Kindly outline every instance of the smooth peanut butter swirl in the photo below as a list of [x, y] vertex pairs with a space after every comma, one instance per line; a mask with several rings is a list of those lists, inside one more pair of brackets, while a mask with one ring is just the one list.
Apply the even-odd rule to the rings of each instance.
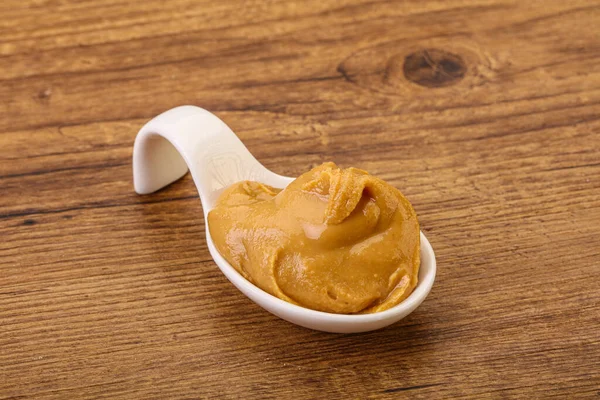
[[403, 301], [416, 286], [420, 259], [420, 245], [419, 226], [415, 212], [406, 198], [395, 188], [364, 171], [355, 168], [341, 169], [332, 163], [325, 163], [300, 176], [282, 191], [256, 182], [245, 181], [235, 184], [224, 191], [215, 207], [208, 215], [210, 233], [217, 248], [227, 261], [247, 279], [269, 293], [289, 302], [320, 311], [336, 313], [369, 313], [385, 310]]

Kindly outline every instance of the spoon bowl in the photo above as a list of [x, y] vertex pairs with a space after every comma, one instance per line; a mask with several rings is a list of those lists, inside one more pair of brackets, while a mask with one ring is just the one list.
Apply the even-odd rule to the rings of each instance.
[[147, 194], [158, 190], [181, 178], [189, 170], [199, 193], [204, 213], [207, 245], [213, 259], [222, 272], [241, 292], [266, 310], [283, 319], [306, 328], [329, 332], [346, 333], [364, 332], [382, 328], [400, 320], [416, 309], [430, 292], [436, 273], [436, 262], [433, 250], [425, 235], [421, 232], [421, 262], [417, 287], [403, 302], [387, 310], [369, 314], [338, 314], [316, 311], [289, 303], [269, 294], [248, 281], [223, 258], [216, 248], [211, 237], [207, 217], [224, 188], [239, 181], [248, 180], [257, 181], [273, 187], [282, 189], [295, 179], [273, 173], [258, 162], [228, 126], [212, 113], [196, 106], [180, 106], [162, 113], [143, 126], [136, 137], [133, 152], [133, 174], [135, 191], [139, 194]]

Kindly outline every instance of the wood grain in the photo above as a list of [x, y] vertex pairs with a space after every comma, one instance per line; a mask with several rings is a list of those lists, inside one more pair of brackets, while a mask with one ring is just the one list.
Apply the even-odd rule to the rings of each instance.
[[[600, 2], [571, 0], [524, 2], [499, 0], [401, 1], [144, 1], [6, 0], [0, 4], [0, 366], [0, 399], [171, 398], [477, 398], [600, 398]], [[249, 301], [226, 280], [212, 262], [205, 243], [201, 207], [189, 176], [155, 195], [135, 196], [131, 180], [131, 149], [137, 129], [154, 115], [183, 103], [209, 108], [227, 122], [266, 167], [293, 177], [326, 160], [366, 169], [400, 188], [412, 202], [438, 257], [438, 276], [432, 293], [415, 313], [392, 327], [366, 334], [338, 335], [309, 331], [277, 319]]]

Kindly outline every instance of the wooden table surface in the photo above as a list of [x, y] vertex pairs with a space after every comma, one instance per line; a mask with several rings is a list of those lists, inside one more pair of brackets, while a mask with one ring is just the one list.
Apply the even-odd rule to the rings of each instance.
[[[600, 1], [333, 1], [125, 1], [4, 0], [0, 12], [0, 399], [335, 398], [524, 398], [600, 399]], [[155, 195], [137, 196], [132, 189], [132, 143], [139, 128], [156, 114], [182, 104], [200, 105], [225, 120], [266, 167], [294, 177], [325, 160], [363, 168], [397, 186], [410, 199], [437, 254], [438, 276], [431, 294], [415, 313], [389, 328], [365, 334], [328, 334], [297, 327], [264, 311], [237, 291], [213, 264], [206, 246], [201, 205], [189, 176]]]

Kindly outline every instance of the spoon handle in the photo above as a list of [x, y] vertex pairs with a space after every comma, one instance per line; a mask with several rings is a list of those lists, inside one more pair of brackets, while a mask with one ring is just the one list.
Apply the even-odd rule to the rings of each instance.
[[133, 152], [133, 177], [135, 191], [140, 194], [147, 194], [158, 190], [181, 178], [189, 169], [200, 196], [205, 214], [213, 208], [222, 188], [243, 180], [261, 180], [274, 174], [259, 163], [230, 128], [215, 115], [201, 108], [193, 106], [180, 106], [167, 111], [152, 119], [142, 127], [136, 137]]

